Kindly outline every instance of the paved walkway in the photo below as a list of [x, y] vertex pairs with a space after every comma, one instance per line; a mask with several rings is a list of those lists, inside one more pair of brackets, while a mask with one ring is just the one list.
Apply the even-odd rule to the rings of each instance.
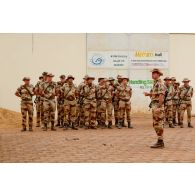
[[151, 124], [151, 120], [150, 116], [142, 116], [140, 117], [133, 117], [133, 121], [134, 129], [109, 129], [101, 130], [103, 129], [91, 130], [80, 129], [77, 131], [70, 130], [64, 131], [60, 128], [55, 132], [50, 131], [46, 132], [43, 131], [39, 128], [34, 129], [34, 132], [20, 132], [20, 129], [0, 129], [0, 162], [195, 162], [195, 129], [184, 128], [184, 129], [177, 128], [173, 129], [165, 128], [165, 144], [166, 148], [162, 149], [150, 149], [150, 145], [156, 141], [156, 136]]

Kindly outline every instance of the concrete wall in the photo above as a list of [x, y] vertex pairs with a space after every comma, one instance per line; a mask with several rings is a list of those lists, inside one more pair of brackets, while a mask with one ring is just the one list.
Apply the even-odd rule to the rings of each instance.
[[[78, 84], [87, 70], [86, 63], [86, 34], [11, 34], [0, 34], [0, 65], [1, 69], [0, 86], [1, 95], [0, 96], [0, 107], [8, 108], [9, 109], [19, 111], [19, 99], [14, 96], [14, 93], [17, 87], [22, 83], [21, 79], [25, 76], [29, 76], [32, 77], [32, 83], [35, 84], [39, 75], [44, 71], [50, 71], [57, 76], [53, 79], [57, 81], [59, 76], [61, 73], [68, 74], [73, 74], [76, 78], [75, 82]], [[169, 41], [169, 64], [170, 66], [169, 71], [171, 76], [176, 76], [181, 81], [184, 77], [188, 77], [192, 80], [191, 84], [195, 87], [194, 70], [194, 66], [195, 62], [194, 58], [195, 44], [195, 34], [170, 34]], [[108, 44], [108, 51], [116, 45], [121, 50], [126, 50], [129, 48], [128, 44], [124, 41], [121, 44], [120, 41], [115, 43], [110, 41]], [[104, 43], [104, 42], [95, 41], [92, 46], [97, 45], [97, 50], [101, 49]], [[122, 73], [126, 73], [123, 71], [115, 70], [115, 74]], [[126, 35], [121, 33], [122, 41], [125, 40]], [[107, 37], [106, 41], [110, 39], [113, 40], [114, 34], [110, 37]], [[136, 40], [138, 36], [133, 33], [134, 40]], [[103, 71], [102, 70], [96, 75], [102, 75]], [[195, 113], [195, 106], [193, 109], [193, 113]], [[101, 40], [103, 35], [100, 34]], [[136, 45], [134, 41], [134, 48]], [[92, 49], [90, 45], [89, 50]], [[136, 71], [132, 72], [136, 74]], [[193, 103], [195, 101], [193, 97]], [[146, 110], [145, 106], [143, 110]], [[137, 45], [144, 44], [140, 43]], [[138, 38], [137, 42], [139, 42]]]
[[79, 83], [86, 71], [86, 34], [32, 34], [10, 34], [0, 34], [0, 64], [1, 68], [0, 87], [1, 94], [0, 97], [0, 107], [8, 108], [9, 109], [19, 111], [19, 99], [14, 96], [15, 91], [18, 86], [24, 82], [21, 81], [24, 76], [30, 76], [32, 79], [32, 83], [35, 84], [37, 80], [39, 75], [44, 71], [48, 71], [53, 73], [57, 76], [53, 79], [57, 81], [60, 74], [64, 73], [65, 75], [70, 74], [74, 75], [76, 78], [75, 82]]

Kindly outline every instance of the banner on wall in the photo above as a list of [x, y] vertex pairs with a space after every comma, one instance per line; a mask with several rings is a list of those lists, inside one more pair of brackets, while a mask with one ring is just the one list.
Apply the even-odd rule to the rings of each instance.
[[149, 51], [130, 51], [129, 55], [130, 63], [130, 69], [150, 69], [154, 68], [167, 69], [168, 67], [168, 52]]
[[128, 69], [129, 65], [129, 52], [127, 51], [93, 51], [89, 51], [88, 54], [87, 59], [88, 57], [88, 67], [91, 68], [104, 68], [121, 69]]

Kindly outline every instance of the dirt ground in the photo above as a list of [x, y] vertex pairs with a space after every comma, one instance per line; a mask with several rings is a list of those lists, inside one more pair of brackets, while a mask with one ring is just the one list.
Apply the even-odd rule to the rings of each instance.
[[[173, 129], [165, 128], [165, 149], [151, 149], [150, 145], [156, 141], [156, 136], [152, 126], [151, 115], [137, 114], [132, 115], [132, 122], [135, 129], [129, 129], [125, 128], [121, 129], [104, 129], [91, 130], [79, 129], [78, 131], [57, 129], [56, 132], [49, 131], [45, 132], [38, 128], [34, 128], [34, 132], [20, 132], [21, 124], [21, 117], [20, 113], [15, 112], [0, 108], [0, 162], [195, 162], [195, 130], [186, 127], [182, 129], [178, 127]], [[194, 116], [192, 123], [195, 121]]]

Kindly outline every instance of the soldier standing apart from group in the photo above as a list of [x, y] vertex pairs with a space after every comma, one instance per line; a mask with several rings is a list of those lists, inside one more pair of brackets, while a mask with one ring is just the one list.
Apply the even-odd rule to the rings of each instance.
[[172, 98], [173, 100], [173, 124], [175, 125], [179, 124], [177, 125], [180, 125], [180, 117], [179, 102], [179, 89], [180, 83], [175, 81], [174, 84], [174, 93]]
[[51, 123], [51, 130], [55, 131], [56, 130], [54, 126], [55, 118], [56, 102], [55, 97], [57, 93], [56, 83], [53, 80], [52, 82], [52, 78], [55, 76], [51, 73], [48, 73], [47, 75], [46, 82], [43, 83], [40, 87], [40, 93], [43, 98], [44, 117], [44, 131], [47, 131], [48, 125], [50, 121]]
[[193, 128], [192, 124], [191, 123], [191, 116], [192, 106], [192, 102], [191, 100], [193, 96], [193, 89], [189, 84], [190, 80], [186, 78], [184, 78], [182, 82], [184, 83], [180, 88], [179, 92], [180, 102], [180, 126], [181, 128], [185, 127], [183, 125], [183, 121], [185, 110], [187, 110], [187, 116], [188, 126], [189, 128]]
[[64, 103], [64, 117], [65, 115], [64, 124], [65, 130], [67, 130], [70, 124], [72, 129], [77, 130], [75, 122], [76, 122], [76, 115], [77, 97], [78, 95], [77, 88], [73, 82], [74, 78], [72, 75], [68, 75], [66, 82], [61, 89], [62, 95], [63, 93]]
[[42, 82], [43, 80], [43, 76], [41, 76], [40, 75], [39, 80], [35, 86], [35, 91], [36, 97], [34, 101], [34, 102], [36, 106], [36, 127], [40, 127], [41, 117], [41, 101], [40, 97], [41, 98], [39, 94], [39, 86]]
[[57, 82], [57, 122], [56, 126], [59, 127], [63, 128], [64, 126], [64, 101], [63, 94], [61, 92], [61, 88], [64, 84], [66, 80], [66, 79], [65, 75], [61, 75], [60, 77], [60, 81]]
[[27, 113], [28, 115], [28, 119], [29, 131], [33, 131], [32, 126], [33, 128], [33, 103], [32, 98], [34, 94], [34, 89], [33, 85], [30, 84], [30, 79], [29, 77], [25, 77], [23, 78], [24, 84], [19, 87], [15, 93], [16, 96], [21, 98], [21, 105], [22, 123], [22, 127], [23, 127], [21, 131], [26, 131], [26, 125]]
[[165, 118], [166, 122], [168, 122], [170, 128], [174, 128], [173, 123], [173, 102], [172, 98], [174, 93], [174, 89], [171, 81], [173, 80], [169, 77], [167, 77], [164, 79], [166, 88], [165, 95], [164, 103], [165, 107]]
[[83, 88], [83, 95], [84, 99], [83, 102], [85, 118], [85, 128], [88, 129], [96, 129], [96, 109], [97, 105], [96, 96], [96, 87], [94, 83], [93, 85], [93, 81], [96, 79], [93, 77], [88, 76], [86, 79], [86, 83]]
[[164, 121], [164, 102], [165, 90], [166, 90], [164, 85], [160, 78], [163, 74], [159, 69], [153, 69], [152, 72], [152, 77], [154, 81], [153, 87], [150, 93], [146, 92], [144, 92], [145, 96], [147, 96], [151, 97], [151, 104], [153, 119], [153, 126], [155, 130], [158, 137], [158, 138], [157, 142], [153, 145], [152, 144], [151, 148], [163, 148], [164, 146], [163, 135], [164, 129], [163, 125]]
[[119, 123], [118, 127], [120, 130], [123, 126], [125, 113], [126, 113], [126, 116], [128, 124], [128, 128], [134, 128], [131, 125], [131, 115], [130, 117], [131, 109], [131, 99], [130, 101], [132, 94], [132, 89], [128, 84], [129, 78], [123, 77], [122, 76], [122, 81], [121, 85], [117, 87], [116, 94], [119, 100]]

